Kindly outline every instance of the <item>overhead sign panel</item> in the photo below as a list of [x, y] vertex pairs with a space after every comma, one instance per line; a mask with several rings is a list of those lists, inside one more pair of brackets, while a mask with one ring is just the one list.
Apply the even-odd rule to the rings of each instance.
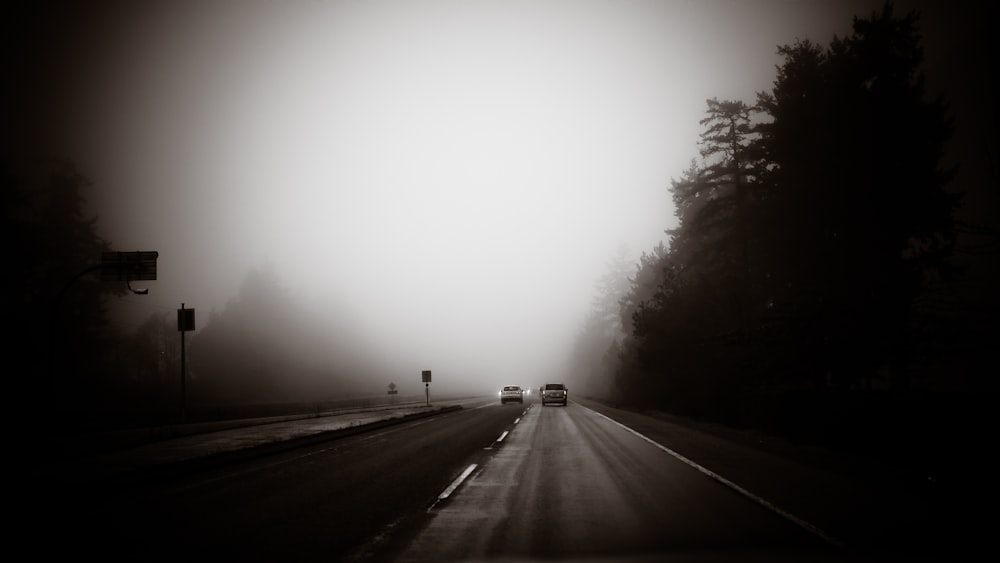
[[126, 281], [157, 280], [156, 264], [159, 252], [153, 251], [135, 251], [133, 252], [106, 252], [102, 254], [101, 269], [101, 281]]

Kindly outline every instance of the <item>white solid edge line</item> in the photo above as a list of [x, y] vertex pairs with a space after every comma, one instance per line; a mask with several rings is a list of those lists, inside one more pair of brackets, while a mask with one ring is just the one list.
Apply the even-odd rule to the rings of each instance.
[[447, 498], [476, 468], [478, 464], [472, 463], [438, 496], [438, 500], [443, 500]]
[[592, 409], [584, 407], [588, 410], [620, 427], [653, 445], [704, 474], [747, 497], [837, 547], [843, 549], [847, 549], [843, 543], [827, 534], [817, 527], [781, 509], [764, 499], [753, 494], [736, 484], [713, 472], [665, 446], [609, 417]]

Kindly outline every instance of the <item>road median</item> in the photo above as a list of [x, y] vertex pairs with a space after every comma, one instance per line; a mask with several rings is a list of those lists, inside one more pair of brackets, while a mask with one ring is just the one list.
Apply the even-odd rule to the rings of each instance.
[[[89, 455], [81, 454], [52, 461], [40, 469], [40, 475], [79, 485], [113, 479], [120, 484], [124, 480], [166, 476], [208, 468], [340, 438], [421, 418], [463, 409], [459, 403], [439, 406], [410, 406], [392, 409], [355, 410], [334, 415], [287, 419], [230, 421], [223, 427], [188, 429], [183, 435], [150, 441], [136, 445], [101, 451], [94, 447]], [[86, 443], [76, 443], [72, 449], [83, 452], [86, 448]]]

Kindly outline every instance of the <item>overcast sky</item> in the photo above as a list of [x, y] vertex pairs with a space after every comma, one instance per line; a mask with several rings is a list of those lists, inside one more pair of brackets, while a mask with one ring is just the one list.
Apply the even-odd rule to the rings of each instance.
[[32, 72], [20, 71], [34, 102], [15, 111], [33, 132], [17, 141], [72, 158], [94, 183], [89, 202], [100, 232], [118, 250], [158, 250], [158, 281], [145, 283], [151, 294], [118, 298], [113, 309], [134, 324], [152, 312], [195, 307], [201, 322], [235, 296], [249, 269], [270, 266], [299, 300], [333, 315], [345, 305], [366, 330], [395, 345], [402, 365], [470, 374], [485, 363], [512, 372], [542, 373], [561, 362], [607, 262], [623, 244], [633, 261], [660, 242], [674, 222], [668, 187], [695, 155], [706, 98], [752, 100], [773, 84], [777, 46], [805, 37], [824, 45], [835, 35], [849, 34], [852, 14], [867, 15], [882, 2], [834, 0], [664, 0], [390, 1], [248, 0], [244, 1], [96, 2], [62, 13], [44, 11], [20, 37]]

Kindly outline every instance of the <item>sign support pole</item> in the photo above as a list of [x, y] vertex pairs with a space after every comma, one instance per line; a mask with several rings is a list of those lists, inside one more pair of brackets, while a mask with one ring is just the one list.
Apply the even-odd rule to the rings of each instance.
[[182, 423], [186, 422], [186, 373], [185, 332], [195, 330], [195, 326], [194, 309], [186, 309], [183, 302], [181, 308], [177, 311], [178, 321], [178, 331], [181, 332], [181, 364], [180, 368], [181, 376], [180, 419]]
[[[186, 413], [185, 405], [186, 403], [186, 368], [185, 345], [185, 336], [186, 328], [180, 329], [181, 337], [181, 391], [180, 414], [181, 423], [185, 423]], [[181, 318], [184, 319], [184, 303], [181, 304]]]
[[429, 407], [429, 383], [432, 379], [430, 370], [423, 370], [421, 376], [422, 374], [422, 380], [425, 384], [426, 405]]

